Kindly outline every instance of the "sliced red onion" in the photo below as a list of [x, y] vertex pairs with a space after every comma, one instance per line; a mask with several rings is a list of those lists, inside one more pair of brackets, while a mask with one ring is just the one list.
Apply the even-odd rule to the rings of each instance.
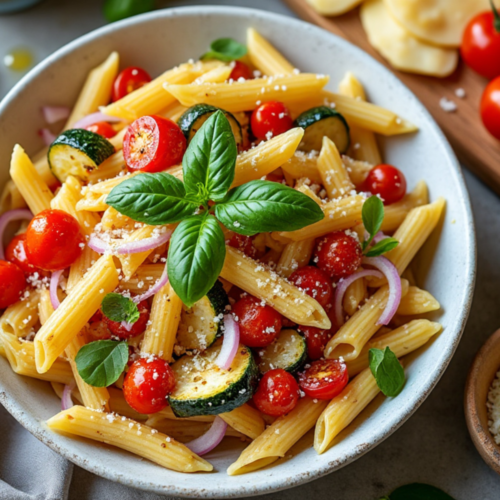
[[44, 117], [45, 122], [49, 124], [53, 124], [69, 117], [71, 112], [70, 108], [66, 106], [42, 106], [42, 113]]
[[125, 321], [121, 322], [121, 327], [123, 327], [126, 331], [130, 332], [132, 328], [134, 323], [129, 323]]
[[150, 289], [143, 294], [137, 296], [132, 299], [136, 304], [147, 299], [158, 292], [169, 282], [167, 265], [165, 263], [164, 269], [160, 278]]
[[338, 328], [344, 324], [343, 305], [343, 298], [348, 287], [354, 282], [358, 279], [365, 277], [372, 276], [378, 278], [382, 278], [383, 274], [378, 271], [374, 270], [360, 270], [346, 278], [338, 282], [335, 290], [334, 303], [334, 308], [335, 318]]
[[109, 253], [113, 252], [117, 254], [133, 254], [148, 251], [156, 248], [169, 241], [172, 234], [171, 229], [159, 235], [140, 240], [124, 243], [114, 248], [96, 235], [92, 234], [89, 240], [88, 245], [91, 249], [100, 254]]
[[96, 235], [92, 233], [88, 242], [88, 246], [97, 253], [99, 254], [110, 253], [111, 251], [111, 247], [104, 241]]
[[43, 141], [46, 146], [50, 146], [53, 143], [57, 136], [50, 131], [50, 130], [46, 128], [43, 128], [39, 130], [39, 134], [42, 138]]
[[382, 240], [388, 238], [387, 234], [386, 236], [382, 231], [379, 231], [374, 237], [372, 241], [373, 241], [373, 244], [376, 244]]
[[84, 129], [99, 122], [107, 122], [116, 123], [124, 121], [120, 118], [104, 114], [100, 112], [95, 112], [84, 117], [76, 122], [71, 128], [77, 128]]
[[14, 209], [16, 210], [11, 210], [4, 213], [0, 216], [0, 260], [4, 260], [5, 256], [3, 246], [3, 239], [4, 233], [9, 223], [19, 220], [31, 220], [33, 217], [33, 215], [29, 209]]
[[50, 283], [50, 297], [52, 306], [55, 310], [59, 307], [60, 303], [58, 296], [57, 291], [59, 284], [60, 278], [64, 270], [60, 270], [52, 272]]
[[389, 295], [385, 309], [377, 322], [377, 325], [387, 325], [393, 318], [397, 310], [401, 300], [402, 295], [401, 280], [397, 269], [390, 260], [383, 256], [379, 256], [375, 257], [364, 257], [361, 263], [374, 267], [383, 273], [387, 280], [389, 287]]
[[230, 368], [238, 349], [240, 340], [240, 329], [238, 324], [230, 313], [229, 314], [224, 315], [224, 334], [222, 346], [218, 356], [215, 362], [221, 369], [226, 370]]
[[221, 442], [225, 435], [227, 427], [226, 423], [221, 417], [217, 416], [208, 431], [200, 437], [189, 442], [184, 445], [194, 453], [200, 456], [202, 456], [208, 453], [216, 447]]
[[76, 386], [75, 381], [72, 381], [70, 385], [65, 385], [62, 396], [61, 402], [61, 406], [63, 411], [68, 409], [74, 406], [74, 404], [71, 397], [72, 392], [75, 387]]

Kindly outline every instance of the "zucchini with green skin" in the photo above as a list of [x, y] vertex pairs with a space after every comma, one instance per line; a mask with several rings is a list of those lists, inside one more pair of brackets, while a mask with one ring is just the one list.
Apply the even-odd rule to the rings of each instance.
[[[178, 120], [177, 123], [189, 143], [195, 134], [201, 127], [206, 120], [214, 113], [220, 109], [208, 104], [201, 103], [193, 106], [185, 111]], [[239, 122], [234, 115], [224, 110], [220, 110], [223, 111], [230, 124], [237, 146], [241, 146], [243, 142], [243, 136], [241, 126]]]
[[350, 144], [350, 136], [349, 127], [344, 117], [338, 112], [326, 106], [321, 106], [307, 110], [300, 115], [294, 121], [294, 126], [303, 128], [305, 132], [301, 143], [299, 149], [306, 152], [315, 151], [320, 151], [322, 146], [323, 137], [326, 136], [332, 140], [341, 154], [345, 153], [348, 149]]
[[295, 330], [287, 328], [282, 330], [277, 340], [259, 351], [259, 371], [263, 374], [272, 369], [280, 368], [292, 373], [296, 373], [305, 364], [307, 356], [307, 347], [305, 338]]
[[202, 354], [195, 356], [184, 355], [171, 366], [175, 374], [176, 384], [175, 390], [168, 398], [169, 403], [176, 417], [189, 417], [203, 415], [215, 415], [231, 411], [247, 402], [253, 395], [258, 379], [258, 369], [251, 351], [248, 347], [240, 345], [229, 370], [223, 370], [218, 367], [215, 362], [222, 346], [222, 339], [219, 339], [208, 349]]
[[181, 319], [177, 333], [177, 344], [187, 350], [198, 350], [202, 351], [208, 348], [217, 338], [222, 335], [223, 320], [223, 316], [229, 303], [228, 297], [221, 282], [218, 279], [207, 295], [194, 304], [191, 308], [183, 307]]
[[69, 175], [74, 176], [84, 181], [88, 180], [89, 172], [98, 168], [100, 164], [115, 152], [114, 146], [104, 137], [96, 133], [83, 129], [69, 129], [59, 135], [49, 147], [48, 156], [48, 160], [50, 168], [55, 177], [62, 183], [66, 180]]

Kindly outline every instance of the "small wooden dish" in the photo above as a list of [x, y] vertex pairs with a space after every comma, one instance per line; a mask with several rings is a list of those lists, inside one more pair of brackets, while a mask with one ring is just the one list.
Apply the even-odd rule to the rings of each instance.
[[486, 341], [475, 357], [469, 372], [466, 384], [464, 406], [466, 420], [469, 433], [476, 448], [485, 462], [496, 472], [500, 475], [500, 447], [495, 442], [488, 428], [488, 419], [486, 402], [489, 390], [496, 373], [500, 368], [500, 328]]

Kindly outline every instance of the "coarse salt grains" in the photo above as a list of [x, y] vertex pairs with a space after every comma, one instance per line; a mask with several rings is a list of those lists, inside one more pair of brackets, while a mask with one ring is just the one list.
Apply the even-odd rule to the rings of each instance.
[[500, 445], [500, 371], [498, 371], [489, 390], [487, 399], [488, 419], [488, 427], [496, 443]]

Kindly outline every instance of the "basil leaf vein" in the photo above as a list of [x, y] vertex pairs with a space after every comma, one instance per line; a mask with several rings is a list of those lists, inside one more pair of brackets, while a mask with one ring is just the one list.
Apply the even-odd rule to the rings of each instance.
[[137, 304], [130, 299], [118, 293], [108, 293], [104, 298], [101, 305], [102, 313], [111, 320], [117, 322], [121, 322], [125, 321], [128, 323], [134, 323], [139, 319], [140, 315]]
[[213, 41], [210, 46], [210, 50], [201, 57], [203, 59], [217, 59], [225, 62], [229, 62], [243, 57], [247, 52], [247, 47], [233, 39], [229, 38], [221, 38]]
[[403, 367], [395, 355], [388, 346], [385, 350], [375, 349], [373, 348], [369, 350], [369, 363], [370, 369], [379, 387], [383, 394], [389, 397], [395, 397], [400, 393], [405, 383], [405, 375]]

